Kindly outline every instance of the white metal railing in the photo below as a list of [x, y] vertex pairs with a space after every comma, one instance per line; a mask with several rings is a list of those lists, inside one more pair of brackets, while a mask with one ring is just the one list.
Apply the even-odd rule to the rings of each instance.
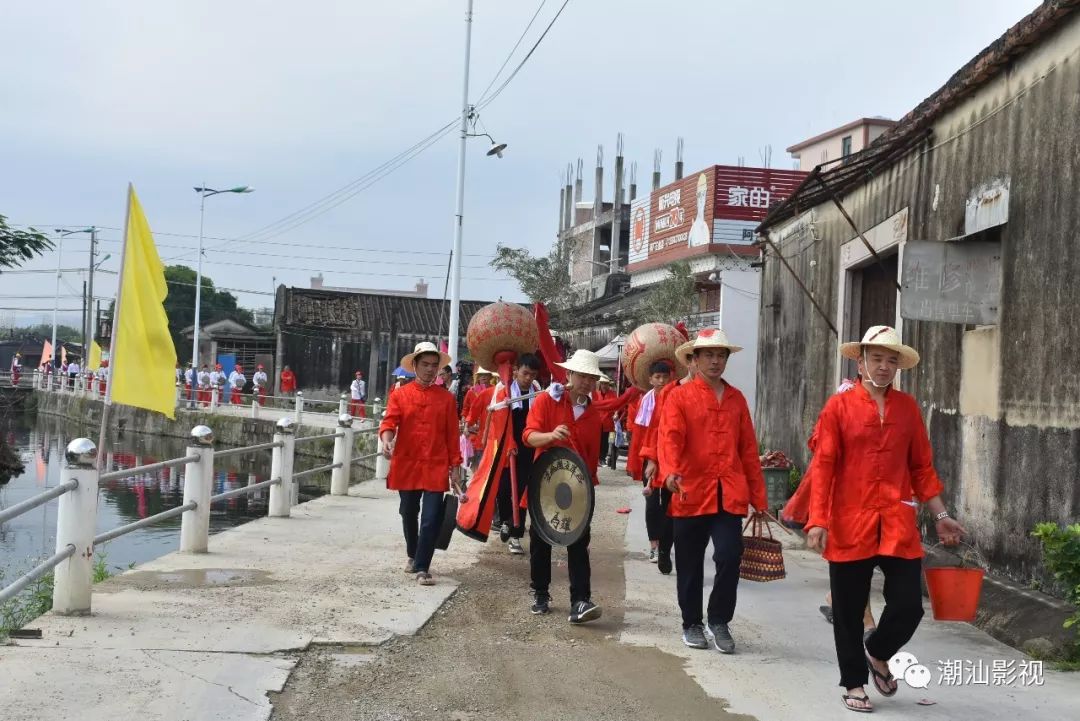
[[[313, 419], [325, 425], [333, 425], [340, 416], [357, 410], [347, 393], [334, 400], [307, 398], [299, 390], [295, 395], [285, 396], [241, 394], [241, 403], [231, 403], [232, 395], [228, 386], [214, 387], [208, 391], [188, 388], [183, 382], [176, 382], [176, 408], [208, 412], [213, 415], [239, 415], [257, 419], [276, 420], [287, 415], [300, 425], [304, 418]], [[18, 387], [29, 387], [48, 392], [73, 394], [79, 397], [103, 400], [107, 381], [83, 371], [73, 379], [56, 373], [46, 373], [33, 369], [22, 374]], [[352, 416], [366, 428], [376, 426], [383, 410], [382, 399], [376, 398], [373, 403], [360, 404], [363, 413]], [[10, 385], [10, 372], [1, 372], [0, 386]]]
[[[294, 434], [296, 424], [288, 416], [277, 421], [273, 442], [216, 451], [213, 446], [213, 431], [203, 424], [191, 430], [191, 443], [182, 457], [102, 474], [96, 466], [97, 446], [88, 438], [78, 438], [68, 444], [65, 455], [64, 482], [0, 512], [0, 524], [58, 498], [56, 553], [0, 591], [0, 603], [12, 597], [49, 572], [54, 570], [53, 609], [58, 614], [87, 614], [91, 608], [93, 546], [181, 515], [179, 551], [198, 553], [208, 551], [211, 503], [269, 488], [268, 513], [270, 517], [289, 518], [292, 506], [298, 503], [299, 479], [331, 471], [331, 495], [347, 495], [353, 466], [377, 454], [368, 454], [352, 459], [356, 431], [348, 414], [338, 416], [338, 430], [332, 433], [297, 438]], [[182, 465], [186, 466], [182, 505], [96, 535], [98, 483]], [[271, 471], [269, 480], [211, 495], [215, 458], [260, 452], [271, 450]], [[293, 471], [296, 444], [324, 439], [334, 439], [333, 462], [297, 473]]]

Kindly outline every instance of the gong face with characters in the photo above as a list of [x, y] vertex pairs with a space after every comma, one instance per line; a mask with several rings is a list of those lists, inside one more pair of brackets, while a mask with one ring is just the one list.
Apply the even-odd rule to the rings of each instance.
[[568, 546], [580, 539], [589, 525], [594, 509], [595, 493], [590, 474], [582, 459], [569, 448], [555, 447], [544, 451], [534, 462], [528, 490], [528, 503], [532, 521], [541, 537], [551, 545]]

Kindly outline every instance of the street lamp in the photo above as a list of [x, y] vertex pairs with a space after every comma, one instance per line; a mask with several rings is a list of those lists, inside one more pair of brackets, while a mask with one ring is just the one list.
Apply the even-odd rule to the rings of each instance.
[[[193, 344], [192, 363], [194, 369], [193, 374], [198, 372], [201, 299], [201, 270], [203, 254], [203, 239], [205, 212], [205, 199], [214, 195], [227, 193], [242, 194], [252, 193], [254, 189], [246, 185], [220, 190], [210, 188], [204, 186], [193, 188], [200, 195], [200, 224], [198, 244], [198, 254], [195, 299]], [[194, 407], [194, 388], [195, 384], [193, 381], [190, 403]]]
[[475, 134], [469, 132], [469, 122], [475, 123], [477, 118], [476, 107], [470, 104], [468, 97], [473, 0], [467, 0], [463, 93], [459, 136], [460, 140], [459, 147], [453, 250], [451, 259], [452, 267], [451, 300], [448, 339], [448, 350], [451, 357], [451, 365], [455, 367], [458, 359], [462, 241], [466, 152], [466, 142], [469, 137], [485, 136], [493, 143], [486, 155], [501, 157], [507, 146], [505, 143], [497, 143], [486, 133]]

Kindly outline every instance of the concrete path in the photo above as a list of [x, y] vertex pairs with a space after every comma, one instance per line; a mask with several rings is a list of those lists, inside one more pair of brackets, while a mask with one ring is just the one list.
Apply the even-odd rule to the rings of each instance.
[[[728, 700], [732, 712], [751, 715], [762, 721], [808, 721], [854, 717], [842, 708], [831, 628], [818, 611], [828, 589], [827, 564], [818, 555], [802, 549], [795, 536], [783, 540], [797, 548], [785, 550], [786, 580], [768, 583], [740, 582], [737, 614], [730, 628], [738, 644], [737, 655], [725, 656], [714, 651], [691, 650], [683, 645], [674, 576], [662, 576], [644, 555], [648, 545], [644, 524], [644, 501], [638, 488], [628, 489], [626, 501], [634, 510], [626, 534], [626, 617], [621, 639], [624, 643], [658, 648], [685, 659], [686, 670], [709, 695]], [[991, 670], [995, 661], [1015, 672], [1031, 659], [968, 624], [933, 622], [927, 600], [924, 621], [907, 649], [932, 672], [929, 687], [921, 690], [903, 684], [895, 697], [886, 699], [867, 687], [875, 708], [874, 719], [1056, 719], [1075, 718], [1080, 707], [1080, 673], [1061, 673], [1046, 669], [1042, 686], [969, 684], [967, 676], [979, 663]], [[940, 663], [960, 662], [963, 685], [941, 685]], [[870, 600], [877, 615], [883, 607], [879, 576]], [[705, 585], [707, 594], [713, 575], [707, 563]], [[937, 703], [919, 706], [923, 699]]]
[[[210, 538], [210, 554], [170, 554], [94, 587], [93, 617], [77, 618], [48, 615], [29, 625], [43, 630], [43, 639], [0, 648], [0, 715], [6, 720], [160, 721], [259, 720], [270, 718], [271, 707], [267, 692], [280, 690], [296, 662], [297, 651], [317, 642], [347, 646], [380, 644], [396, 635], [414, 635], [454, 591], [457, 583], [440, 574], [438, 586], [423, 588], [402, 572], [404, 557], [396, 495], [385, 491], [377, 481], [354, 486], [349, 497], [323, 497], [295, 507], [291, 519], [259, 519]], [[439, 559], [440, 571], [449, 575], [472, 564], [481, 544], [457, 543]]]

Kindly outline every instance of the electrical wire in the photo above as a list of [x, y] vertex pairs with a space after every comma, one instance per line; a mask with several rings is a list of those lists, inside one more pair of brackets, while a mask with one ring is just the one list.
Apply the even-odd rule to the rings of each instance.
[[[354, 252], [412, 255], [431, 255], [431, 251], [358, 247], [336, 245], [306, 244], [299, 246], [305, 249], [330, 250], [340, 250]], [[298, 244], [294, 242], [275, 241], [261, 241], [260, 245], [280, 246], [284, 247], [297, 248]], [[183, 246], [163, 244], [155, 244], [160, 248], [167, 248], [194, 251], [190, 246]], [[165, 233], [155, 232], [154, 235], [194, 238], [199, 236], [187, 234]], [[231, 242], [239, 241], [239, 238], [216, 237], [204, 237], [204, 240], [219, 240]], [[479, 253], [465, 253], [463, 257], [491, 258], [491, 254]], [[97, 242], [104, 242], [116, 244], [121, 244], [123, 239], [99, 238]], [[243, 252], [248, 253], [252, 251], [227, 251], [219, 250], [215, 252]], [[211, 249], [204, 247], [204, 253]]]
[[547, 1], [548, 0], [541, 0], [537, 9], [514, 45], [510, 52], [506, 57], [491, 81], [477, 99], [477, 104], [481, 103], [488, 92], [492, 88], [522, 42], [534, 23]]
[[570, 0], [565, 0], [543, 32], [522, 60], [514, 70], [490, 97], [481, 103], [476, 104], [479, 109], [489, 106], [498, 97], [525, 65], [542, 42], [568, 4]]
[[[415, 278], [417, 274], [413, 273], [394, 273], [351, 271], [332, 269], [326, 272], [332, 272], [338, 274], [378, 277], [404, 277]], [[235, 263], [224, 261], [217, 261], [205, 260], [206, 264], [251, 268], [281, 271], [281, 267], [255, 264]], [[503, 282], [509, 279], [491, 277], [483, 278], [469, 277], [462, 280], [481, 282]], [[287, 270], [314, 272], [323, 272], [326, 268], [313, 268], [290, 266]]]

